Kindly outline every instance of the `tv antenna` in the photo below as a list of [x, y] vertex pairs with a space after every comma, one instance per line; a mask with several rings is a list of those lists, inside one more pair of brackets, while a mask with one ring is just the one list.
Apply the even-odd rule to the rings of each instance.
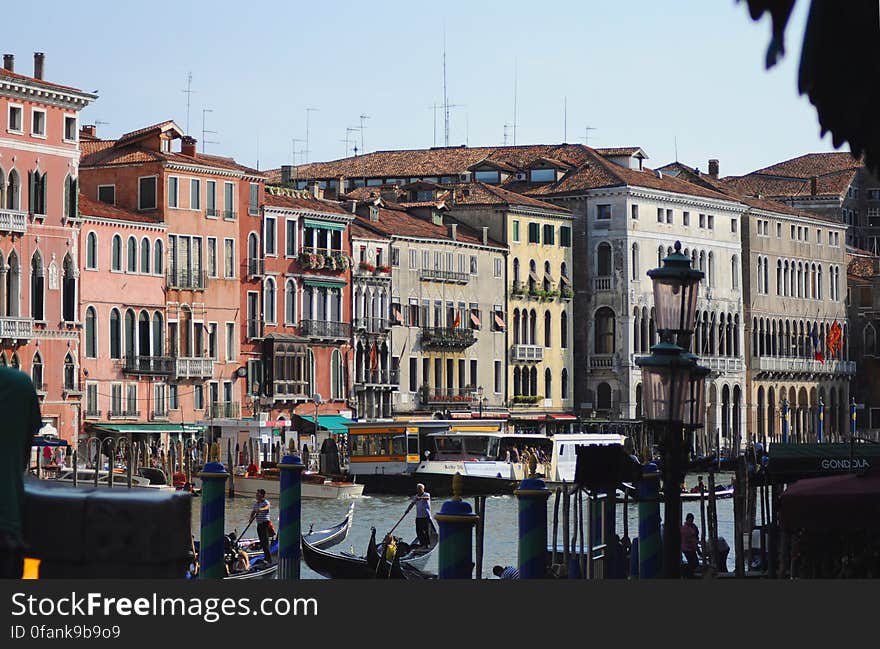
[[585, 135], [583, 139], [585, 145], [589, 146], [589, 143], [590, 131], [597, 130], [599, 130], [595, 127], [586, 126], [585, 129]]
[[364, 122], [366, 119], [370, 119], [370, 116], [362, 113], [359, 117], [360, 121], [360, 127], [359, 127], [361, 135], [361, 153], [363, 154], [365, 151], [364, 138], [364, 134], [365, 126]]
[[319, 111], [319, 109], [312, 107], [308, 107], [305, 109], [306, 113], [306, 133], [304, 155], [304, 162], [308, 163], [309, 159], [309, 155], [311, 152], [309, 148], [310, 130], [310, 113]]
[[[353, 132], [359, 131], [357, 127], [347, 127], [346, 132], [345, 139], [339, 141], [346, 143], [345, 153], [344, 157], [348, 157], [349, 151], [349, 146], [352, 142], [350, 135]], [[355, 144], [354, 151], [355, 155], [357, 155], [357, 148]]]
[[187, 75], [187, 88], [181, 91], [187, 94], [186, 123], [186, 134], [189, 135], [190, 133], [190, 117], [191, 99], [191, 95], [197, 91], [191, 89], [192, 81], [192, 74], [190, 70]]
[[297, 156], [296, 145], [298, 143], [305, 143], [306, 140], [298, 138], [292, 138], [291, 142], [292, 163], [295, 167], [296, 163], [296, 154]]
[[209, 108], [202, 108], [202, 153], [205, 153], [205, 145], [208, 143], [215, 144], [219, 144], [219, 141], [210, 141], [206, 139], [206, 134], [217, 134], [217, 131], [211, 130], [206, 130], [206, 114], [214, 111]]

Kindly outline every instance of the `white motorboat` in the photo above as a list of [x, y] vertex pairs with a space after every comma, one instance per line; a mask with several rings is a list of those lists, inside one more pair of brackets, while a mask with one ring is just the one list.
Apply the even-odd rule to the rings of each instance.
[[[60, 471], [57, 477], [44, 478], [47, 480], [65, 484], [69, 486], [74, 486], [74, 474], [76, 471], [76, 482], [75, 486], [85, 488], [95, 488], [95, 469], [83, 468], [68, 468]], [[166, 490], [175, 491], [174, 487], [156, 478], [152, 472], [149, 476], [139, 473], [132, 476], [132, 487], [159, 490]], [[128, 488], [128, 473], [115, 471], [114, 470], [112, 488]], [[97, 487], [110, 488], [110, 472], [106, 470], [98, 470]]]
[[[354, 482], [331, 480], [322, 475], [306, 471], [302, 475], [301, 497], [308, 499], [347, 499], [363, 495], [364, 485]], [[280, 479], [273, 475], [258, 475], [254, 476], [234, 475], [234, 493], [238, 495], [253, 496], [258, 489], [264, 489], [268, 498], [276, 498], [280, 496]], [[195, 487], [200, 488], [202, 482], [194, 477]]]

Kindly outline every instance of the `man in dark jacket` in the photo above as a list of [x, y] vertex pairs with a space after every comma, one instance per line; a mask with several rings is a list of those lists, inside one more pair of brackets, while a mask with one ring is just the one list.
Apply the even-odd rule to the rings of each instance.
[[33, 439], [42, 424], [39, 403], [33, 384], [27, 375], [12, 368], [0, 367], [0, 410], [3, 414], [4, 424], [0, 433], [0, 578], [22, 578], [24, 550], [23, 530], [23, 474], [28, 467]]

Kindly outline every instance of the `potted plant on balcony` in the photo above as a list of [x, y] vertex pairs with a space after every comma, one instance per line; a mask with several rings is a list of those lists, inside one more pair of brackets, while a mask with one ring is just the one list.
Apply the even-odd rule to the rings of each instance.
[[512, 286], [511, 293], [512, 295], [517, 297], [522, 296], [524, 291], [522, 282], [518, 281], [514, 281]]
[[334, 256], [336, 260], [336, 266], [337, 270], [347, 270], [350, 266], [349, 257], [343, 253], [336, 253]]
[[375, 271], [376, 269], [375, 265], [365, 261], [361, 261], [359, 265], [360, 269], [371, 273]]
[[428, 385], [424, 384], [420, 386], [418, 391], [421, 403], [426, 404], [429, 402], [430, 393], [430, 389]]
[[382, 265], [384, 266], [378, 266], [376, 269], [377, 273], [386, 273], [386, 274], [391, 272], [391, 267], [387, 265]]
[[568, 300], [572, 298], [573, 296], [573, 292], [571, 288], [567, 287], [563, 287], [561, 290], [561, 297], [564, 299]]
[[547, 291], [546, 296], [548, 300], [552, 300], [558, 297], [559, 297], [560, 293], [559, 290], [553, 289], [554, 290]]

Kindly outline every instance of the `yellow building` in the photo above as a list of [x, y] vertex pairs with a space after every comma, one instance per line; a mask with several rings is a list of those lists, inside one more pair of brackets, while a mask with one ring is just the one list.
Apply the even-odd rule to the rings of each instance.
[[504, 294], [507, 314], [507, 404], [510, 411], [511, 425], [517, 432], [540, 431], [552, 432], [568, 430], [573, 420], [572, 298], [571, 271], [572, 264], [571, 213], [563, 208], [482, 182], [473, 182], [454, 186], [452, 201], [447, 202], [456, 218], [478, 229], [487, 226], [490, 238], [508, 245], [505, 285], [498, 287], [499, 295]]

